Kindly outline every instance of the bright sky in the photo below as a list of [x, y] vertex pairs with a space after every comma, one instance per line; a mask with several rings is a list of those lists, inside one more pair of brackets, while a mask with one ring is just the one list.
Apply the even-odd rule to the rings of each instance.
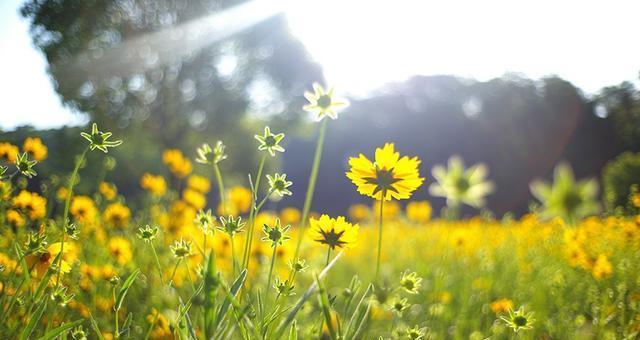
[[[518, 72], [532, 78], [555, 74], [570, 81], [588, 93], [594, 93], [604, 86], [617, 84], [625, 80], [636, 80], [640, 67], [640, 46], [637, 42], [639, 2], [630, 0], [586, 1], [531, 0], [525, 1], [458, 1], [396, 0], [392, 1], [345, 0], [297, 0], [290, 1], [286, 11], [291, 24], [292, 33], [306, 45], [313, 59], [323, 65], [327, 78], [339, 91], [361, 96], [389, 81], [400, 81], [412, 75], [452, 74], [485, 80], [500, 76], [507, 72]], [[46, 72], [46, 62], [41, 53], [32, 47], [27, 24], [18, 14], [21, 0], [2, 0], [0, 6], [0, 126], [5, 129], [27, 124], [42, 128], [81, 123], [83, 118], [63, 107]]]

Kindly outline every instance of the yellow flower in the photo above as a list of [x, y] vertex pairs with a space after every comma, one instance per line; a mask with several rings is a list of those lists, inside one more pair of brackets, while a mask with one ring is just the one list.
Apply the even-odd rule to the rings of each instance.
[[251, 207], [252, 199], [252, 194], [250, 190], [242, 186], [233, 186], [229, 192], [229, 200], [234, 207], [241, 213], [245, 213], [249, 211]]
[[407, 218], [413, 222], [424, 223], [428, 222], [430, 218], [432, 209], [430, 203], [427, 201], [414, 201], [416, 202], [411, 202], [407, 204], [406, 211]]
[[117, 193], [117, 188], [114, 184], [106, 182], [101, 182], [99, 186], [99, 191], [102, 196], [108, 201], [112, 200], [116, 197]]
[[640, 193], [635, 193], [632, 198], [632, 202], [635, 207], [640, 208]]
[[321, 120], [324, 116], [328, 116], [333, 119], [337, 119], [337, 115], [336, 108], [348, 106], [348, 102], [344, 100], [336, 100], [333, 96], [333, 87], [326, 91], [317, 83], [313, 83], [314, 92], [305, 92], [304, 96], [310, 103], [302, 108], [308, 112], [315, 114], [317, 119]]
[[[391, 201], [384, 204], [383, 211], [383, 218], [386, 220], [393, 219], [391, 220], [395, 219], [400, 215], [401, 209], [399, 202]], [[374, 217], [379, 218], [380, 214], [380, 203], [378, 199], [373, 204], [373, 209]]]
[[166, 191], [167, 187], [166, 181], [162, 176], [158, 175], [154, 175], [149, 173], [145, 173], [140, 180], [140, 184], [142, 188], [150, 192], [154, 196], [160, 197], [164, 195]]
[[281, 222], [284, 225], [294, 225], [299, 223], [301, 218], [301, 214], [299, 210], [293, 207], [286, 207], [280, 212], [280, 216]]
[[596, 279], [600, 279], [608, 277], [613, 273], [613, 268], [606, 255], [603, 254], [598, 256], [593, 267], [592, 274]]
[[495, 301], [491, 303], [490, 307], [493, 312], [497, 314], [500, 313], [504, 313], [508, 311], [513, 309], [513, 302], [509, 299], [503, 298]]
[[130, 242], [126, 239], [122, 237], [114, 237], [109, 240], [108, 245], [108, 250], [110, 255], [114, 257], [115, 261], [119, 264], [122, 265], [126, 264], [130, 262], [132, 258], [132, 252]]
[[31, 155], [32, 158], [37, 161], [41, 161], [47, 158], [48, 153], [48, 149], [46, 145], [44, 145], [39, 137], [27, 137], [23, 144], [23, 150]]
[[[50, 245], [44, 252], [31, 254], [25, 257], [25, 260], [29, 268], [33, 267], [37, 277], [42, 277], [46, 272], [48, 268], [52, 265], [54, 260], [60, 252], [62, 247], [60, 242]], [[62, 274], [70, 272], [71, 268], [69, 264], [70, 260], [69, 258], [65, 258], [65, 254], [69, 252], [71, 248], [70, 243], [65, 243], [60, 268]]]
[[74, 197], [71, 203], [70, 211], [73, 216], [77, 221], [82, 223], [89, 222], [93, 221], [97, 213], [95, 205], [93, 201], [90, 197], [82, 195]]
[[370, 217], [371, 211], [368, 206], [367, 206], [363, 204], [355, 204], [350, 206], [348, 210], [348, 214], [351, 220], [360, 222], [365, 220]]
[[153, 307], [151, 314], [147, 315], [147, 321], [154, 326], [153, 329], [149, 335], [150, 338], [154, 340], [161, 340], [174, 339], [172, 330], [170, 324], [168, 320], [165, 316], [161, 314]]
[[388, 143], [382, 148], [377, 148], [375, 154], [375, 163], [370, 161], [365, 155], [361, 154], [357, 158], [353, 157], [348, 160], [352, 171], [346, 173], [346, 175], [357, 187], [359, 193], [373, 198], [380, 199], [384, 193], [384, 200], [399, 199], [407, 199], [423, 183], [424, 178], [419, 177], [418, 167], [421, 161], [416, 157], [410, 158], [406, 156], [401, 158], [399, 153], [395, 151], [394, 144]]
[[56, 191], [56, 199], [63, 202], [67, 199], [68, 191], [68, 190], [65, 186], [61, 187]]
[[129, 208], [124, 205], [120, 203], [112, 203], [107, 206], [104, 211], [103, 215], [105, 222], [117, 228], [122, 228], [126, 227], [129, 223], [131, 215]]
[[0, 265], [6, 268], [4, 269], [10, 271], [17, 267], [17, 262], [7, 255], [7, 254], [0, 252]]
[[0, 200], [4, 200], [8, 201], [12, 193], [12, 185], [10, 181], [0, 181]]
[[13, 163], [15, 162], [19, 153], [19, 148], [16, 146], [6, 142], [2, 142], [1, 144], [0, 142], [0, 159], [4, 159], [8, 162]]
[[15, 228], [17, 228], [21, 227], [25, 225], [25, 220], [23, 216], [17, 211], [13, 209], [9, 209], [6, 213], [6, 219], [9, 224]]
[[336, 218], [331, 218], [327, 215], [323, 215], [318, 219], [310, 218], [310, 227], [309, 232], [312, 240], [319, 243], [328, 245], [331, 249], [340, 248], [351, 248], [356, 245], [359, 231], [359, 225], [353, 225], [347, 222], [344, 217], [340, 216]]
[[180, 150], [176, 149], [170, 149], [163, 152], [163, 163], [167, 165], [169, 169], [175, 176], [179, 178], [183, 178], [190, 174], [192, 170], [192, 164], [190, 160], [184, 156], [184, 155]]
[[46, 212], [47, 200], [43, 197], [35, 193], [23, 190], [15, 197], [14, 197], [12, 202], [14, 207], [19, 209], [23, 211], [30, 219], [35, 221], [44, 217]]
[[204, 194], [208, 193], [210, 189], [210, 181], [206, 178], [202, 176], [196, 175], [194, 174], [189, 177], [187, 181], [187, 187], [194, 190]]
[[206, 199], [204, 195], [199, 192], [195, 190], [189, 189], [185, 189], [182, 193], [182, 199], [188, 204], [192, 207], [197, 210], [199, 210], [205, 207], [206, 203]]

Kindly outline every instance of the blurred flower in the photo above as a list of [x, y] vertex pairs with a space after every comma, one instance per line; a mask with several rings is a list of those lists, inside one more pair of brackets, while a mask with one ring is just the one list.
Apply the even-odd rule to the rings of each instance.
[[417, 273], [413, 272], [405, 271], [402, 275], [400, 282], [400, 287], [408, 293], [413, 294], [417, 294], [421, 286], [422, 278], [418, 277]]
[[597, 279], [602, 279], [610, 276], [613, 272], [613, 268], [606, 255], [603, 254], [599, 255], [594, 264], [592, 272], [594, 277]]
[[66, 187], [62, 186], [58, 188], [58, 189], [56, 192], [56, 199], [59, 201], [64, 202], [66, 199], [68, 195], [68, 190]]
[[424, 339], [424, 338], [426, 334], [426, 328], [421, 328], [418, 326], [414, 326], [414, 327], [406, 329], [405, 332], [406, 337], [411, 340], [419, 340]]
[[58, 305], [62, 307], [64, 307], [73, 299], [74, 295], [72, 294], [67, 294], [67, 287], [61, 286], [57, 286], [59, 287], [55, 287], [53, 291], [50, 295], [51, 300]]
[[283, 224], [289, 224], [294, 225], [299, 223], [301, 218], [301, 212], [297, 209], [293, 207], [285, 207], [280, 213], [280, 218]]
[[109, 253], [114, 259], [118, 264], [123, 265], [127, 264], [131, 261], [133, 256], [130, 243], [127, 239], [122, 237], [117, 236], [111, 238], [108, 243], [108, 249]]
[[286, 180], [286, 174], [275, 173], [273, 177], [269, 175], [266, 175], [270, 189], [270, 192], [274, 193], [280, 196], [288, 195], [292, 195], [292, 192], [287, 189], [288, 187], [292, 185], [292, 182]]
[[17, 195], [13, 198], [12, 203], [15, 208], [19, 209], [25, 213], [31, 221], [39, 220], [45, 216], [46, 210], [47, 200], [43, 197], [36, 193], [23, 190]]
[[553, 185], [539, 181], [534, 181], [531, 185], [531, 192], [543, 205], [541, 216], [548, 218], [558, 216], [573, 224], [577, 218], [584, 217], [599, 212], [600, 208], [596, 198], [598, 190], [598, 186], [595, 179], [589, 179], [576, 182], [571, 168], [568, 164], [564, 163], [555, 167]]
[[187, 187], [194, 190], [204, 194], [208, 193], [210, 189], [210, 181], [206, 178], [202, 176], [196, 175], [195, 174], [188, 177], [187, 182]]
[[165, 179], [159, 175], [154, 175], [149, 173], [145, 173], [140, 180], [140, 184], [142, 188], [148, 191], [155, 196], [162, 196], [166, 193], [167, 185]]
[[28, 155], [25, 151], [25, 153], [19, 154], [15, 162], [17, 170], [23, 175], [28, 178], [32, 178], [32, 177], [37, 175], [36, 171], [31, 168], [37, 164], [37, 160], [28, 160]]
[[198, 191], [187, 188], [182, 193], [182, 199], [192, 207], [197, 210], [204, 208], [206, 204], [206, 197]]
[[147, 226], [138, 229], [138, 237], [144, 241], [146, 242], [150, 242], [155, 239], [158, 233], [159, 229], [156, 225], [152, 227], [149, 225], [145, 225]]
[[476, 164], [465, 170], [464, 164], [461, 158], [457, 156], [453, 156], [449, 158], [447, 168], [441, 165], [434, 166], [432, 173], [436, 181], [430, 185], [429, 191], [431, 195], [446, 198], [448, 207], [458, 207], [461, 203], [466, 204], [475, 208], [479, 208], [485, 205], [485, 196], [494, 191], [494, 183], [485, 179], [488, 173], [487, 167], [483, 164]]
[[18, 156], [19, 152], [19, 148], [16, 146], [12, 144], [5, 142], [1, 142], [0, 145], [0, 159], [3, 159], [10, 163], [14, 163], [16, 160]]
[[196, 216], [196, 221], [203, 232], [205, 234], [209, 234], [213, 233], [215, 222], [215, 218], [212, 214], [211, 210], [210, 209], [206, 211], [202, 210], [198, 211], [198, 212]]
[[348, 212], [349, 217], [353, 221], [360, 222], [365, 220], [369, 218], [371, 213], [371, 209], [367, 206], [363, 204], [354, 204], [349, 207]]
[[232, 237], [236, 234], [242, 231], [246, 223], [242, 222], [240, 216], [234, 219], [235, 218], [229, 214], [228, 219], [221, 215], [219, 218], [222, 225], [216, 228]]
[[523, 307], [520, 307], [515, 313], [511, 308], [508, 312], [508, 316], [499, 317], [504, 321], [508, 327], [512, 328], [516, 333], [521, 330], [525, 330], [533, 328], [533, 323], [534, 321], [532, 312], [526, 313]]
[[226, 146], [224, 145], [222, 141], [217, 141], [215, 147], [213, 148], [208, 144], [204, 144], [199, 148], [197, 150], [197, 155], [196, 162], [203, 164], [216, 164], [223, 160], [227, 158], [225, 151]]
[[124, 205], [120, 203], [112, 203], [107, 206], [104, 211], [103, 216], [106, 223], [117, 228], [123, 228], [127, 226], [129, 222], [131, 215], [129, 208]]
[[267, 125], [264, 129], [264, 135], [254, 135], [254, 138], [258, 140], [261, 144], [259, 145], [258, 150], [266, 150], [271, 156], [275, 156], [276, 151], [280, 152], [284, 152], [286, 150], [281, 146], [279, 144], [281, 140], [285, 137], [284, 133], [280, 133], [275, 135], [271, 134], [270, 128]]
[[337, 119], [337, 113], [336, 108], [345, 107], [349, 105], [346, 100], [336, 100], [333, 96], [333, 87], [326, 91], [318, 83], [314, 83], [313, 86], [314, 92], [305, 92], [304, 97], [308, 100], [309, 104], [304, 106], [303, 109], [308, 112], [314, 114], [316, 119], [321, 120], [324, 116], [328, 116], [333, 119]]
[[640, 193], [634, 193], [631, 199], [632, 203], [636, 208], [640, 208]]
[[13, 209], [8, 209], [6, 213], [6, 220], [12, 227], [17, 228], [21, 227], [25, 225], [25, 218], [17, 211]]
[[71, 204], [70, 211], [74, 218], [79, 222], [83, 223], [93, 221], [97, 213], [97, 210], [95, 206], [94, 202], [90, 197], [82, 195], [73, 197]]
[[[61, 243], [57, 242], [52, 244], [43, 251], [31, 254], [25, 257], [25, 260], [29, 268], [33, 268], [38, 278], [43, 277], [47, 270], [53, 263], [54, 260], [61, 251]], [[60, 272], [63, 274], [68, 273], [72, 270], [67, 259], [65, 259], [63, 254], [63, 257], [60, 263]], [[65, 243], [63, 253], [69, 252], [71, 247], [69, 243]]]
[[106, 153], [108, 152], [108, 148], [112, 147], [116, 147], [122, 144], [122, 140], [114, 141], [107, 141], [112, 136], [112, 132], [105, 132], [99, 131], [96, 123], [93, 123], [92, 126], [91, 135], [85, 132], [81, 132], [81, 136], [88, 140], [90, 143], [90, 149], [93, 150], [98, 149]]
[[359, 229], [359, 225], [353, 225], [347, 222], [344, 217], [340, 216], [336, 218], [331, 218], [327, 215], [322, 215], [319, 219], [311, 218], [310, 223], [309, 235], [314, 242], [327, 245], [333, 250], [336, 248], [353, 248], [357, 242]]
[[291, 239], [286, 234], [289, 229], [290, 229], [290, 225], [281, 226], [281, 221], [277, 218], [274, 224], [270, 225], [264, 224], [263, 227], [263, 231], [266, 236], [261, 239], [262, 241], [271, 242], [271, 246], [275, 247], [278, 245], [282, 245], [284, 241]]
[[495, 301], [491, 303], [490, 307], [493, 312], [497, 314], [499, 313], [503, 313], [508, 312], [508, 311], [513, 309], [513, 302], [509, 299], [503, 298]]
[[23, 150], [29, 154], [33, 159], [37, 161], [41, 161], [47, 158], [48, 153], [48, 149], [46, 145], [44, 145], [39, 137], [27, 137], [23, 144]]
[[395, 297], [397, 298], [393, 299], [389, 306], [389, 310], [390, 310], [400, 317], [401, 315], [402, 317], [403, 311], [409, 307], [408, 300], [407, 298], [403, 298]]
[[414, 201], [407, 204], [406, 211], [406, 215], [409, 220], [415, 222], [420, 223], [424, 223], [428, 222], [431, 216], [432, 207], [428, 201]]
[[174, 244], [170, 246], [170, 249], [174, 256], [179, 259], [183, 259], [192, 255], [191, 250], [191, 242], [187, 241], [183, 239], [178, 240], [174, 241]]
[[383, 193], [385, 193], [384, 200], [399, 199], [406, 199], [423, 183], [424, 179], [419, 177], [418, 166], [421, 162], [417, 157], [409, 158], [406, 156], [400, 158], [400, 154], [396, 152], [392, 143], [388, 143], [382, 148], [377, 148], [375, 154], [375, 163], [372, 162], [361, 153], [358, 158], [352, 157], [349, 159], [350, 171], [345, 174], [357, 187], [358, 193], [380, 200]]
[[229, 191], [228, 199], [231, 203], [236, 209], [240, 213], [245, 213], [249, 211], [252, 203], [252, 194], [250, 190], [242, 186], [233, 186]]
[[171, 173], [175, 176], [179, 178], [183, 178], [190, 174], [192, 170], [192, 165], [190, 160], [184, 156], [184, 155], [180, 150], [176, 149], [168, 149], [163, 152], [163, 163], [168, 166]]
[[114, 184], [106, 182], [101, 182], [99, 186], [99, 191], [102, 196], [108, 201], [110, 201], [114, 199], [117, 195], [117, 188]]
[[[385, 203], [383, 207], [383, 218], [386, 220], [391, 220], [396, 219], [399, 215], [401, 211], [400, 204], [396, 201], [390, 201]], [[372, 208], [374, 215], [376, 218], [380, 216], [380, 201], [376, 199], [373, 203]]]

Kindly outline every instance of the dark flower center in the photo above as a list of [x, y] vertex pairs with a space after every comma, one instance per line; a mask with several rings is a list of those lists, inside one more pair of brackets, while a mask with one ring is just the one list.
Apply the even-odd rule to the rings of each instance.
[[514, 324], [521, 327], [527, 325], [527, 319], [523, 316], [516, 316], [513, 320]]
[[265, 144], [270, 147], [275, 146], [277, 142], [275, 138], [271, 135], [270, 135], [265, 138]]
[[314, 240], [322, 244], [327, 244], [331, 249], [335, 249], [337, 247], [341, 248], [347, 243], [343, 241], [342, 242], [341, 238], [345, 231], [336, 232], [334, 228], [330, 229], [332, 230], [327, 231], [323, 229], [319, 229], [322, 236], [321, 238]]
[[331, 104], [331, 97], [325, 94], [319, 97], [317, 103], [318, 106], [324, 109], [329, 108]]
[[396, 188], [392, 185], [401, 180], [400, 178], [394, 178], [394, 169], [392, 168], [388, 170], [381, 169], [376, 166], [376, 176], [372, 177], [364, 178], [365, 181], [370, 184], [374, 184], [376, 187], [373, 193], [374, 195], [381, 191], [385, 192], [388, 191], [398, 192]]

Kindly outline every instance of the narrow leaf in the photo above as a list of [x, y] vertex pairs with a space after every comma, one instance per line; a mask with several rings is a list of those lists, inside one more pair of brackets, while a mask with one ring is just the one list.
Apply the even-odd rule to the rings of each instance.
[[[243, 270], [236, 279], [233, 283], [230, 289], [230, 296], [235, 297], [244, 283], [246, 279], [247, 275], [247, 270], [243, 268]], [[227, 297], [226, 297], [219, 309], [216, 317], [216, 321], [214, 325], [214, 330], [222, 322], [231, 304], [231, 300]]]
[[131, 273], [127, 279], [125, 281], [120, 289], [116, 299], [116, 302], [114, 306], [114, 309], [116, 312], [120, 310], [123, 302], [129, 289], [135, 281], [140, 272], [140, 269], [136, 269], [133, 273]]
[[70, 323], [66, 323], [60, 326], [49, 331], [43, 336], [38, 339], [40, 340], [52, 340], [63, 333], [81, 324], [85, 320], [81, 319]]

